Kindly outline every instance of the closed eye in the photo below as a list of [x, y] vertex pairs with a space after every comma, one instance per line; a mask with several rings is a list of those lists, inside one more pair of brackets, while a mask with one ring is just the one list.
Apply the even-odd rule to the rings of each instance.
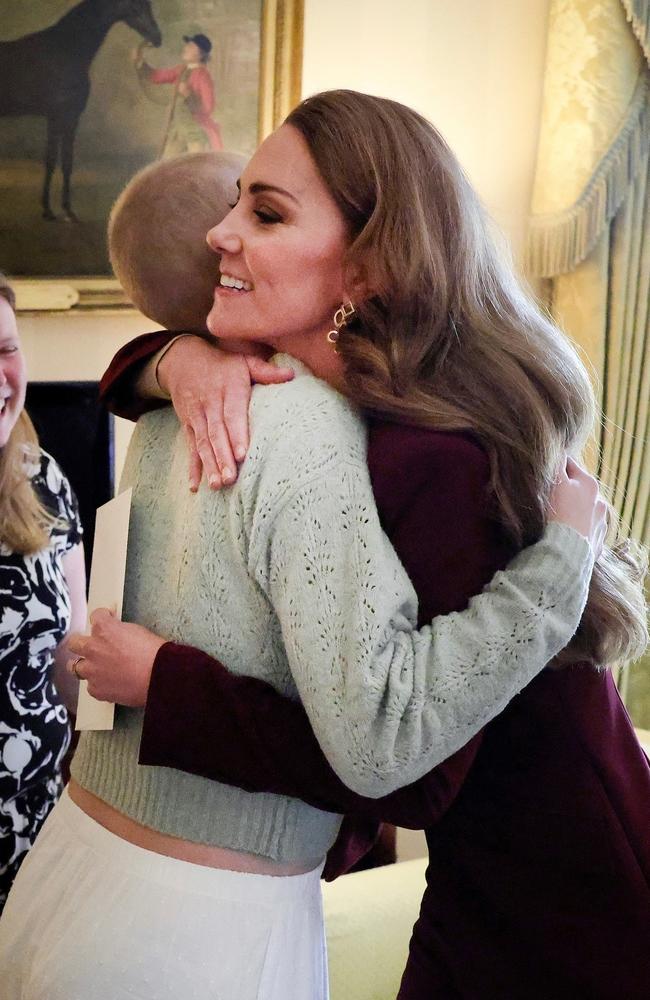
[[263, 225], [276, 224], [282, 222], [282, 218], [276, 213], [267, 211], [263, 209], [257, 209], [253, 211]]

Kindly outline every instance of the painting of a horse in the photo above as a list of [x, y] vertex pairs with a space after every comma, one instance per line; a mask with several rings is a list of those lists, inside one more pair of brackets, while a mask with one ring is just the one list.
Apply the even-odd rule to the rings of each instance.
[[71, 182], [74, 154], [74, 144], [80, 117], [86, 106], [90, 92], [90, 66], [111, 28], [121, 20], [153, 46], [159, 47], [163, 38], [152, 13], [150, 0], [83, 0], [51, 26], [11, 41], [0, 43], [0, 117], [26, 115], [44, 117], [48, 126], [44, 160], [45, 174], [41, 198], [43, 219], [56, 220], [50, 204], [50, 188], [53, 174], [59, 160], [63, 176], [62, 197], [63, 218], [67, 221], [77, 221], [71, 202]]
[[[110, 278], [105, 229], [112, 205], [126, 183], [139, 170], [163, 155], [175, 155], [177, 145], [204, 142], [217, 123], [226, 148], [250, 155], [258, 142], [263, 0], [0, 0], [0, 270], [16, 278]], [[210, 80], [214, 111], [194, 104], [193, 77]], [[186, 64], [187, 37], [202, 42], [198, 66]], [[187, 97], [175, 80], [189, 84]]]

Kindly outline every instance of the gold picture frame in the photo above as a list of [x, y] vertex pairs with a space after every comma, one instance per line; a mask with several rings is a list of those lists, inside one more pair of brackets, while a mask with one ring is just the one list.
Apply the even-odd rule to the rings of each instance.
[[[299, 101], [301, 96], [304, 12], [304, 0], [262, 0], [259, 68], [258, 129], [258, 142], [270, 133]], [[73, 310], [77, 312], [132, 310], [133, 307], [116, 279], [102, 276], [71, 276], [67, 277], [12, 277], [12, 284], [16, 292], [17, 310], [22, 313], [56, 313]]]

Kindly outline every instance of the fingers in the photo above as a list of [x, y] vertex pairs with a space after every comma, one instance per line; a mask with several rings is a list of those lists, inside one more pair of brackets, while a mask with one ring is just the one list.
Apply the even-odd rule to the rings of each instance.
[[599, 491], [599, 484], [597, 479], [593, 476], [581, 465], [577, 461], [571, 457], [567, 455], [566, 468], [566, 474], [569, 480], [579, 480], [584, 486], [590, 490], [594, 497], [598, 495]]
[[194, 410], [187, 418], [183, 424], [190, 453], [190, 489], [195, 486], [197, 490], [202, 476], [196, 474], [197, 468], [203, 471], [210, 485], [214, 488], [220, 488], [222, 484], [218, 463], [209, 436], [207, 419], [203, 410]]
[[83, 671], [86, 661], [83, 656], [77, 655], [66, 661], [66, 670], [73, 675], [79, 680], [85, 680], [86, 676]]
[[252, 388], [250, 384], [226, 385], [223, 408], [223, 418], [234, 458], [238, 462], [243, 461], [249, 446], [249, 405]]
[[93, 611], [92, 612], [89, 617], [89, 621], [92, 626], [96, 625], [111, 619], [115, 619], [116, 615], [116, 610], [114, 606], [109, 608], [98, 608]]
[[565, 465], [562, 471], [567, 479], [576, 479], [582, 471], [582, 468], [571, 456], [567, 455]]
[[[212, 407], [206, 414], [206, 428], [208, 441], [203, 443], [204, 448], [209, 448], [215, 458], [219, 484], [229, 485], [236, 480], [237, 472], [237, 466], [232, 451], [230, 441], [224, 420], [224, 410], [217, 411]], [[212, 480], [208, 475], [208, 481], [213, 488], [219, 488]], [[197, 447], [202, 458], [203, 456], [200, 443], [197, 439]]]
[[[204, 455], [207, 465], [207, 470], [204, 466], [204, 461], [198, 449], [196, 432], [193, 423], [183, 423], [183, 429], [188, 447], [189, 459], [188, 467], [190, 490], [195, 493], [198, 491], [204, 470], [206, 473], [206, 477], [218, 475], [218, 468], [213, 454], [209, 455]], [[207, 429], [202, 436], [203, 441], [207, 439]]]
[[195, 437], [192, 428], [188, 426], [184, 426], [184, 430], [189, 454], [189, 461], [188, 468], [190, 488], [191, 492], [196, 493], [199, 487], [201, 481], [203, 470], [202, 462], [196, 447]]
[[278, 367], [258, 357], [251, 356], [247, 356], [246, 360], [251, 378], [255, 382], [262, 384], [280, 384], [294, 379], [294, 373], [292, 369], [287, 367]]
[[245, 456], [249, 444], [248, 425], [248, 404], [250, 396], [250, 384], [226, 387], [222, 407], [217, 397], [203, 408], [194, 408], [184, 427], [190, 455], [189, 464], [190, 490], [197, 492], [203, 472], [211, 488], [218, 490], [224, 485], [231, 485], [237, 479], [237, 465]]
[[[201, 342], [193, 343], [194, 338], [179, 339], [160, 362], [160, 373], [166, 372], [165, 379], [186, 437], [189, 454], [188, 466], [190, 489], [196, 493], [204, 473], [211, 488], [217, 489], [235, 482], [238, 471], [238, 463], [243, 461], [249, 446], [248, 410], [251, 391], [251, 379], [268, 384], [286, 382], [295, 376], [290, 368], [278, 368], [257, 357], [223, 353], [210, 346], [208, 358], [205, 353], [207, 347]], [[191, 364], [176, 365], [180, 350], [185, 351], [184, 363], [189, 356]]]
[[67, 642], [68, 649], [72, 654], [83, 656], [87, 654], [88, 650], [88, 645], [90, 641], [90, 637], [79, 633], [74, 633], [69, 636]]

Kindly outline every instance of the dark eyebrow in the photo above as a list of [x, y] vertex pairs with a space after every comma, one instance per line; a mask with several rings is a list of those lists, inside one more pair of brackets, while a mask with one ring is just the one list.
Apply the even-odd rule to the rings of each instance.
[[[289, 198], [297, 204], [300, 204], [298, 200], [294, 195], [282, 188], [272, 185], [259, 182], [250, 184], [248, 190], [250, 194], [254, 194], [263, 193], [268, 191], [278, 193]], [[241, 185], [238, 179], [237, 184], [238, 189], [241, 193]]]

